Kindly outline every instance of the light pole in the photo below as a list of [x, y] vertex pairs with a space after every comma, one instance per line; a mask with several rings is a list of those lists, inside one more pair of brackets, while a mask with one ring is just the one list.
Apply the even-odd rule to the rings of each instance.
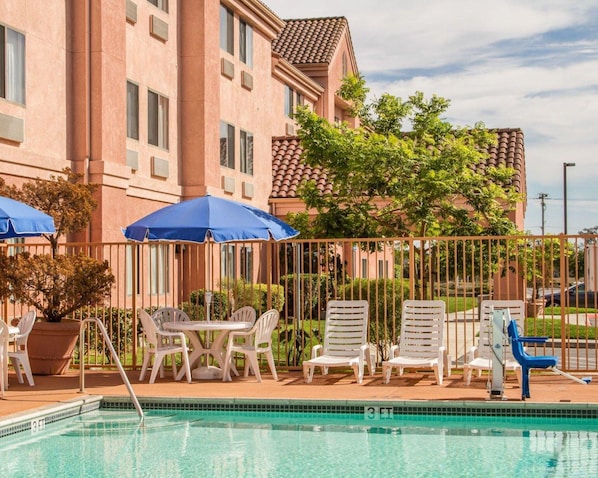
[[564, 194], [563, 198], [564, 210], [564, 233], [566, 236], [567, 232], [567, 167], [574, 167], [576, 163], [567, 162], [563, 162], [563, 180]]
[[545, 212], [546, 206], [545, 201], [548, 197], [548, 193], [539, 193], [539, 197], [537, 198], [541, 200], [541, 226], [542, 236], [546, 235], [545, 234]]

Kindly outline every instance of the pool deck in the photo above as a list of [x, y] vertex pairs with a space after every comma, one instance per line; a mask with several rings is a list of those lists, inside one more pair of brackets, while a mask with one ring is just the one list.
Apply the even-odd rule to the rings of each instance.
[[[153, 384], [138, 382], [139, 372], [128, 372], [128, 377], [138, 398], [173, 397], [233, 399], [306, 400], [411, 401], [445, 401], [453, 403], [488, 402], [487, 379], [474, 377], [470, 386], [465, 385], [462, 374], [458, 372], [446, 378], [441, 386], [436, 385], [433, 373], [406, 372], [402, 377], [393, 375], [389, 384], [383, 384], [380, 371], [373, 377], [366, 375], [362, 384], [357, 384], [352, 373], [337, 373], [333, 370], [328, 376], [321, 376], [317, 370], [312, 384], [305, 384], [301, 371], [279, 371], [279, 381], [274, 381], [271, 375], [263, 374], [262, 383], [257, 383], [254, 377], [235, 377], [232, 382], [223, 383], [217, 380], [194, 380], [191, 384], [173, 381], [168, 375]], [[19, 385], [13, 372], [9, 373], [9, 388], [0, 399], [0, 419], [33, 411], [38, 408], [59, 404], [66, 401], [83, 398], [87, 395], [116, 396], [129, 396], [118, 371], [85, 371], [85, 391], [80, 393], [79, 372], [75, 370], [60, 376], [35, 376], [36, 386]], [[591, 384], [583, 385], [551, 373], [532, 374], [530, 381], [531, 398], [525, 403], [564, 404], [598, 404], [598, 376], [594, 376]], [[513, 374], [506, 379], [503, 399], [493, 401], [520, 403], [520, 389]]]

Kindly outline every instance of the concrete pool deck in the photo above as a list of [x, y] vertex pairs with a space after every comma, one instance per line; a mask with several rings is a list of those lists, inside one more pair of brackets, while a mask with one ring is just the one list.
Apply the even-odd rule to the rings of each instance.
[[[232, 382], [224, 383], [218, 380], [194, 380], [191, 384], [173, 381], [171, 377], [156, 380], [154, 384], [138, 381], [139, 372], [129, 371], [127, 375], [138, 398], [161, 397], [178, 397], [209, 399], [273, 399], [387, 401], [447, 401], [452, 403], [467, 402], [488, 402], [487, 379], [474, 377], [470, 386], [465, 385], [462, 374], [458, 372], [445, 378], [442, 386], [436, 386], [433, 373], [406, 373], [401, 378], [394, 374], [389, 384], [383, 384], [380, 371], [373, 377], [366, 375], [362, 385], [357, 384], [352, 373], [333, 372], [323, 377], [317, 371], [312, 384], [305, 384], [301, 371], [280, 371], [278, 382], [268, 374], [263, 374], [262, 383], [257, 383], [254, 377], [235, 377]], [[116, 396], [129, 397], [118, 371], [85, 370], [85, 391], [80, 393], [79, 372], [75, 370], [62, 376], [34, 376], [36, 385], [18, 384], [14, 373], [9, 373], [9, 388], [0, 399], [0, 419], [71, 400], [83, 398], [87, 395]], [[525, 403], [536, 404], [586, 404], [598, 405], [598, 376], [594, 376], [591, 384], [583, 385], [552, 373], [534, 373], [530, 380], [531, 397]], [[505, 383], [504, 399], [492, 401], [520, 403], [521, 392], [514, 375], [509, 375]]]

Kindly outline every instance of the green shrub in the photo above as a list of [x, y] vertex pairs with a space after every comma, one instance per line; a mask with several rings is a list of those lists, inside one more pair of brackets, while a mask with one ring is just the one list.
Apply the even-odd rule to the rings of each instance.
[[[230, 303], [226, 292], [212, 291], [212, 298], [210, 308], [210, 320], [226, 320], [230, 314]], [[202, 319], [205, 314], [205, 289], [197, 289], [199, 290], [192, 291], [190, 295], [190, 309], [193, 309], [193, 316], [200, 315]], [[198, 314], [195, 308], [197, 305], [204, 309], [202, 314]], [[183, 310], [188, 311], [183, 308]]]
[[[268, 310], [268, 284], [250, 284], [243, 280], [236, 280], [232, 287], [232, 293], [235, 303], [235, 310], [245, 306], [251, 306], [255, 308], [258, 316]], [[285, 302], [284, 289], [281, 285], [272, 284], [270, 287], [272, 302], [272, 308], [282, 312]]]

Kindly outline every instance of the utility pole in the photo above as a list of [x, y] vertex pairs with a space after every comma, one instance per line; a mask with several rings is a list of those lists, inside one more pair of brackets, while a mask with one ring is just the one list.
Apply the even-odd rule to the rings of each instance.
[[538, 199], [542, 200], [541, 201], [541, 226], [542, 236], [546, 235], [545, 234], [545, 213], [546, 205], [545, 201], [548, 197], [548, 193], [539, 193]]

